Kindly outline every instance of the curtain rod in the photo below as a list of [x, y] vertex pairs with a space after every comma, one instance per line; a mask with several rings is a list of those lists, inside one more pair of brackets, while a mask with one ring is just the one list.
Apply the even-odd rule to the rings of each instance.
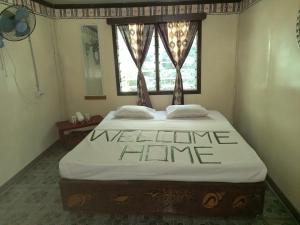
[[112, 25], [133, 24], [131, 23], [140, 24], [138, 23], [145, 24], [150, 24], [161, 23], [179, 21], [201, 21], [207, 18], [207, 13], [193, 13], [195, 14], [179, 15], [170, 15], [150, 16], [145, 16], [127, 17], [109, 18], [106, 20], [107, 24]]

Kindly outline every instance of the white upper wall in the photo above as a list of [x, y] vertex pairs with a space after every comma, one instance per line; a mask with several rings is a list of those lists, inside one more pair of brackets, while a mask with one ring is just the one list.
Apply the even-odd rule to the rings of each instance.
[[[100, 114], [104, 115], [110, 111], [121, 105], [128, 104], [136, 104], [137, 96], [117, 96], [114, 57], [113, 50], [111, 26], [107, 25], [105, 19], [61, 19], [56, 21], [56, 31], [58, 42], [57, 41], [61, 63], [61, 67], [64, 76], [67, 116], [73, 115], [76, 111], [88, 112], [92, 114]], [[202, 87], [201, 94], [185, 95], [185, 103], [196, 103], [201, 104], [208, 108], [220, 111], [232, 122], [232, 116], [234, 93], [235, 65], [236, 45], [238, 14], [231, 15], [208, 15], [206, 20], [203, 21], [202, 40], [202, 68], [201, 77]], [[100, 54], [101, 68], [103, 75], [103, 81], [104, 93], [108, 98], [105, 100], [84, 100], [85, 92], [84, 70], [82, 49], [80, 27], [87, 24], [97, 25], [100, 42]], [[154, 95], [150, 97], [153, 105], [158, 110], [163, 110], [171, 103], [172, 95]]]

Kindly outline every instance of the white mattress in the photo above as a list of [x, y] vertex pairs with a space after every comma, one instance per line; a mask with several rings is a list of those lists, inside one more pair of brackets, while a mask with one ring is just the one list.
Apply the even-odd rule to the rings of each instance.
[[209, 111], [209, 116], [195, 119], [167, 119], [164, 112], [156, 112], [154, 119], [143, 120], [139, 119], [114, 119], [111, 111], [105, 118], [80, 144], [62, 158], [59, 164], [60, 174], [62, 178], [92, 180], [157, 180], [180, 181], [245, 183], [264, 181], [267, 173], [266, 167], [256, 153], [244, 140], [225, 118], [222, 114], [216, 111]]

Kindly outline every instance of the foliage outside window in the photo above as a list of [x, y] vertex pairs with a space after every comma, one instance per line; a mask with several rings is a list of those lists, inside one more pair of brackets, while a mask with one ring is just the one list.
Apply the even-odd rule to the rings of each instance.
[[[169, 57], [156, 30], [153, 35], [149, 49], [144, 63], [142, 69], [146, 82], [148, 90], [150, 94], [169, 94], [173, 92], [175, 83], [176, 70]], [[138, 71], [121, 34], [118, 28], [115, 25], [114, 35], [115, 57], [118, 92], [119, 95], [125, 95], [136, 94], [137, 88], [137, 75]], [[198, 49], [198, 33], [193, 42], [192, 46], [181, 71], [183, 81], [184, 93], [200, 93], [200, 70], [198, 60], [199, 60]]]

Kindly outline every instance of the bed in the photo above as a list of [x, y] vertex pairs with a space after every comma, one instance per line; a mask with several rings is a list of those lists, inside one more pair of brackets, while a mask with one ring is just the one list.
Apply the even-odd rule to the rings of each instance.
[[106, 213], [124, 213], [163, 214], [168, 213], [186, 215], [224, 216], [254, 216], [262, 212], [265, 188], [264, 182], [267, 172], [265, 165], [254, 151], [231, 125], [222, 114], [216, 111], [210, 111], [207, 117], [188, 119], [167, 119], [164, 111], [156, 112], [154, 119], [115, 119], [112, 112], [77, 146], [62, 158], [59, 164], [59, 168], [61, 179], [60, 184], [64, 208], [73, 211], [90, 211]]

